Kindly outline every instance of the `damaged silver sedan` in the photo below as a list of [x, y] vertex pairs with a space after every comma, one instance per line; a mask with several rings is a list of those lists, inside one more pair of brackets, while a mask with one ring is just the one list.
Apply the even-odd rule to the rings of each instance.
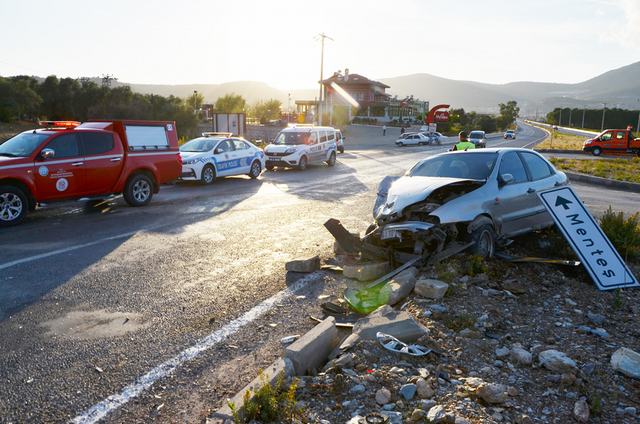
[[473, 243], [472, 248], [477, 254], [488, 257], [493, 255], [496, 244], [505, 243], [512, 237], [554, 225], [553, 221], [538, 197], [537, 192], [567, 184], [567, 177], [539, 154], [529, 149], [513, 148], [489, 148], [485, 149], [443, 153], [420, 161], [402, 177], [385, 177], [378, 187], [378, 194], [373, 211], [375, 222], [367, 231], [363, 241], [371, 244], [420, 255], [438, 253], [451, 243]]

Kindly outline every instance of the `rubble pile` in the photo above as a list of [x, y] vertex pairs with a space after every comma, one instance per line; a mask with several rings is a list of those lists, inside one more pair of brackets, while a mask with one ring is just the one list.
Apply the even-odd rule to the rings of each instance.
[[[332, 423], [399, 422], [469, 423], [597, 422], [634, 423], [639, 422], [640, 394], [640, 328], [637, 324], [640, 308], [638, 290], [599, 292], [582, 269], [543, 264], [509, 263], [495, 259], [478, 261], [467, 255], [460, 255], [441, 264], [420, 269], [410, 269], [391, 279], [392, 299], [384, 306], [354, 324], [354, 333], [332, 355], [328, 363], [311, 375], [299, 376], [297, 401], [310, 422]], [[431, 350], [426, 356], [415, 356], [387, 350], [371, 334], [381, 330], [407, 343], [415, 343]], [[346, 318], [335, 313], [337, 323]], [[394, 328], [395, 321], [403, 323]]]

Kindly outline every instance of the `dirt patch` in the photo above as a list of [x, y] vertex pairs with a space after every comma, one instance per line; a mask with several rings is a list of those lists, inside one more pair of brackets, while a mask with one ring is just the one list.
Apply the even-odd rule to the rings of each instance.
[[95, 310], [93, 311], [72, 311], [61, 317], [44, 322], [40, 325], [48, 329], [46, 335], [50, 337], [59, 337], [71, 339], [90, 339], [114, 337], [120, 336], [143, 329], [148, 326], [141, 314], [134, 313], [114, 312], [109, 312], [105, 310]]

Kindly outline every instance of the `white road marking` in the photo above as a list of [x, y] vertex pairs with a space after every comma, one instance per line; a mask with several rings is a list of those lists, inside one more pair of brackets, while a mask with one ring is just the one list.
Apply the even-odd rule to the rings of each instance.
[[110, 413], [116, 410], [137, 396], [150, 387], [157, 381], [171, 374], [181, 365], [194, 359], [202, 353], [218, 344], [270, 310], [276, 304], [297, 292], [311, 282], [323, 276], [322, 272], [315, 272], [300, 279], [290, 287], [277, 293], [259, 304], [238, 318], [230, 322], [220, 329], [199, 340], [195, 345], [184, 350], [177, 355], [154, 368], [127, 386], [119, 393], [110, 396], [93, 406], [72, 420], [73, 423], [80, 424], [96, 423]]

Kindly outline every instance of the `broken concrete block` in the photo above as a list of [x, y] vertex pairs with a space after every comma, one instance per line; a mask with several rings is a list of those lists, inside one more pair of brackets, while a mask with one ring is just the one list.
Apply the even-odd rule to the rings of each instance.
[[293, 364], [288, 358], [280, 358], [265, 369], [245, 387], [236, 394], [210, 417], [212, 423], [224, 423], [228, 420], [233, 420], [233, 414], [228, 404], [232, 404], [242, 417], [244, 407], [245, 394], [248, 390], [251, 394], [250, 398], [253, 398], [254, 393], [266, 384], [274, 385], [281, 373], [286, 377], [295, 375]]
[[439, 299], [443, 298], [449, 286], [448, 284], [442, 281], [435, 279], [421, 279], [416, 280], [414, 291], [420, 296], [426, 298], [435, 299]]
[[574, 360], [570, 358], [564, 353], [556, 350], [550, 349], [539, 353], [539, 360], [541, 364], [546, 368], [552, 371], [564, 373], [565, 372], [569, 373], [573, 372], [577, 369], [577, 365]]
[[297, 375], [303, 375], [314, 369], [320, 369], [331, 352], [338, 344], [338, 334], [334, 317], [328, 317], [285, 349], [285, 357], [291, 361]]
[[625, 375], [636, 379], [640, 379], [640, 354], [628, 348], [621, 347], [612, 354], [610, 362], [613, 369], [620, 372]]
[[408, 296], [413, 290], [415, 285], [417, 270], [415, 267], [410, 267], [396, 275], [392, 280], [387, 283], [387, 287], [389, 291], [389, 299], [387, 303], [390, 305], [395, 305]]
[[[357, 254], [357, 252], [350, 252], [344, 249], [337, 240], [334, 240], [333, 250], [335, 255], [350, 255]], [[360, 239], [360, 235], [361, 234], [357, 233], [350, 232], [351, 236], [355, 238]]]
[[377, 340], [376, 336], [377, 332], [382, 332], [391, 335], [404, 342], [412, 342], [425, 335], [428, 334], [428, 329], [414, 320], [410, 314], [404, 311], [397, 311], [388, 305], [384, 305], [365, 317], [359, 320], [354, 324], [353, 333], [358, 334], [359, 338], [364, 339]]
[[285, 267], [287, 271], [303, 273], [309, 273], [314, 272], [320, 269], [320, 259], [317, 255], [309, 259], [298, 259], [290, 261], [286, 263]]
[[360, 281], [371, 281], [391, 271], [390, 262], [382, 261], [380, 262], [370, 262], [351, 264], [343, 264], [343, 275], [348, 278], [356, 279]]

